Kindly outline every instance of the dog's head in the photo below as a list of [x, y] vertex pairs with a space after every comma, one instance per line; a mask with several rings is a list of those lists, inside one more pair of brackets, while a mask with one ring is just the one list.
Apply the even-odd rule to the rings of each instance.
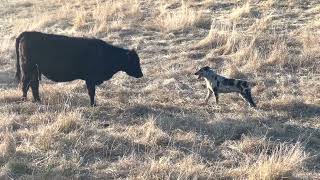
[[203, 78], [201, 77], [206, 77], [211, 70], [212, 72], [212, 69], [208, 66], [204, 66], [206, 67], [203, 67], [194, 74], [197, 75], [198, 75], [198, 79]]

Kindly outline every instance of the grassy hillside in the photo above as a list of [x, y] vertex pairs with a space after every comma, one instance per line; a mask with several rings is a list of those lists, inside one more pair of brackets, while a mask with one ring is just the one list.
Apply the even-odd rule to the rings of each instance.
[[[320, 178], [320, 2], [316, 0], [250, 0], [246, 1], [226, 0], [66, 0], [2, 0], [0, 4], [0, 171], [0, 179], [89, 179], [263, 179], [311, 179]], [[55, 83], [45, 79], [41, 81], [40, 90], [42, 103], [32, 103], [31, 91], [27, 101], [21, 101], [22, 92], [14, 80], [15, 64], [14, 40], [17, 35], [26, 29], [73, 36], [95, 37], [125, 48], [136, 48], [141, 60], [144, 77], [140, 79], [131, 78], [124, 73], [119, 73], [97, 88], [97, 107], [89, 107], [89, 99], [83, 80], [66, 83]], [[208, 105], [202, 105], [206, 92], [203, 82], [193, 75], [196, 70], [208, 64], [222, 75], [249, 80], [253, 86], [252, 92], [258, 108], [252, 109], [236, 94], [221, 94], [219, 105], [211, 98]]]

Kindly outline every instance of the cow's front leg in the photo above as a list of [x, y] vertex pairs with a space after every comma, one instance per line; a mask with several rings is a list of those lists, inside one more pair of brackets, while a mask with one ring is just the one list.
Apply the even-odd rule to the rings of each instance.
[[95, 99], [94, 101], [95, 93], [95, 83], [94, 83], [90, 81], [86, 81], [86, 84], [88, 92], [90, 99], [90, 105], [92, 106], [96, 106]]

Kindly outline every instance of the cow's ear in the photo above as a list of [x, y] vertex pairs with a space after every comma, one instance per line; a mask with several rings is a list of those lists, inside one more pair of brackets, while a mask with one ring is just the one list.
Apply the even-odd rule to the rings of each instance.
[[135, 49], [130, 49], [127, 51], [127, 55], [131, 55], [136, 53]]
[[136, 51], [133, 47], [130, 51], [132, 53], [136, 53]]

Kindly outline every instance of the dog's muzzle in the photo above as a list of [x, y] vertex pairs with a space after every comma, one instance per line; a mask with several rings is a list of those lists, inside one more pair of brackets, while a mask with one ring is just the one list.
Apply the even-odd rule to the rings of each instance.
[[193, 74], [198, 76], [198, 80], [199, 79], [202, 77], [200, 73], [199, 72], [195, 72], [197, 73]]

